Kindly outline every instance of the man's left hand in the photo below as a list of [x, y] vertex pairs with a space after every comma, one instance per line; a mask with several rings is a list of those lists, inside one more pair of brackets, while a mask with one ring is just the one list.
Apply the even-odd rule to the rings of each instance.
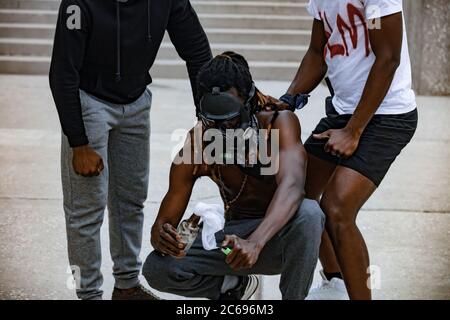
[[252, 267], [257, 261], [262, 248], [255, 242], [248, 240], [242, 239], [235, 235], [226, 235], [224, 240], [222, 244], [223, 247], [231, 247], [232, 249], [231, 253], [226, 257], [226, 263], [229, 264], [232, 269], [236, 271], [242, 269], [247, 269]]
[[353, 130], [347, 127], [341, 129], [334, 129], [328, 130], [320, 134], [315, 134], [312, 136], [316, 139], [329, 139], [325, 146], [325, 151], [334, 155], [345, 159], [351, 157], [357, 149], [361, 135]]

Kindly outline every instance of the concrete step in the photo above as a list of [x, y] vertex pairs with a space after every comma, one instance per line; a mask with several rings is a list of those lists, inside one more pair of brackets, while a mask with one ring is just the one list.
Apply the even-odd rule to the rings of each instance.
[[247, 28], [270, 29], [285, 29], [304, 30], [308, 30], [311, 28], [313, 19], [309, 16], [296, 16], [274, 15], [231, 14], [230, 14], [198, 14], [202, 24], [205, 28], [225, 28], [229, 27], [238, 28]]
[[14, 9], [34, 9], [45, 10], [43, 9], [50, 10], [58, 10], [59, 6], [60, 6], [61, 0], [2, 0], [0, 4], [1, 8]]
[[44, 57], [22, 56], [0, 56], [0, 74], [48, 74], [50, 62], [50, 57]]
[[51, 56], [52, 49], [53, 45], [53, 41], [50, 39], [42, 39], [20, 38], [0, 38], [0, 55], [11, 56], [15, 55], [20, 56]]
[[49, 39], [53, 39], [55, 30], [55, 26], [52, 24], [42, 24], [20, 23], [0, 23], [0, 38], [14, 38], [21, 37], [19, 38]]
[[294, 2], [285, 2], [253, 1], [235, 1], [231, 0], [227, 1], [202, 1], [190, 1], [198, 14], [210, 13], [227, 14], [233, 13], [248, 14], [258, 14], [296, 16], [308, 15], [306, 3]]
[[[0, 56], [0, 73], [7, 74], [48, 74], [50, 61], [50, 57], [10, 56]], [[288, 81], [292, 80], [294, 76], [299, 64], [294, 62], [264, 62], [250, 61], [251, 71], [255, 80], [283, 80]], [[187, 78], [187, 72], [184, 62], [179, 60], [170, 60], [158, 59], [150, 73], [154, 79], [161, 78]]]
[[[305, 54], [308, 48], [307, 46], [272, 45], [237, 44], [221, 43], [212, 43], [211, 47], [214, 56], [223, 52], [231, 50], [241, 54], [248, 59], [255, 61], [294, 62], [299, 63]], [[161, 46], [157, 59], [171, 59], [175, 60], [180, 58], [179, 57], [173, 45], [169, 42], [165, 42]]]
[[[251, 61], [249, 62], [252, 75], [255, 80], [270, 80], [291, 81], [293, 78], [299, 66], [299, 63], [289, 62], [259, 62]], [[184, 63], [179, 60], [171, 61], [173, 60], [163, 60], [159, 59], [153, 67], [150, 73], [154, 79], [161, 78], [187, 78], [187, 72]]]
[[[237, 28], [279, 29], [284, 29], [307, 30], [311, 28], [312, 22], [312, 17], [306, 15], [302, 16], [269, 15], [261, 14], [238, 14], [207, 13], [198, 15], [204, 28], [226, 28], [230, 27]], [[0, 22], [5, 23], [32, 23], [55, 24], [57, 17], [57, 11], [53, 10], [39, 10], [17, 9], [0, 9]]]
[[[265, 44], [278, 44], [305, 45], [309, 44], [310, 34], [310, 30], [264, 29], [245, 29], [223, 28], [206, 28], [205, 30], [211, 43], [222, 43]], [[50, 24], [32, 24], [10, 23], [0, 23], [0, 38], [22, 38], [45, 39], [53, 39], [54, 35], [54, 25]], [[166, 34], [164, 41], [170, 41]]]
[[0, 22], [5, 23], [17, 22], [18, 23], [30, 23], [35, 24], [40, 23], [55, 24], [57, 17], [57, 10], [41, 10], [19, 9], [0, 9]]
[[[296, 15], [306, 15], [306, 2], [289, 0], [285, 1], [279, 1], [231, 0], [222, 0], [218, 1], [212, 0], [192, 0], [191, 3], [197, 12], [198, 13], [233, 13], [256, 14]], [[60, 0], [2, 0], [0, 4], [1, 8], [10, 9], [27, 9], [50, 10], [58, 10], [60, 4]]]
[[[307, 46], [272, 45], [238, 44], [214, 43], [210, 45], [214, 54], [218, 54], [224, 51], [231, 50], [238, 52], [255, 61], [265, 61], [269, 60], [278, 61], [287, 61], [298, 62], [304, 55], [307, 49]], [[50, 39], [40, 39], [0, 38], [0, 55], [13, 56], [51, 56], [53, 41]], [[163, 42], [158, 53], [158, 59], [174, 60], [179, 58], [178, 54], [173, 46], [171, 42]]]

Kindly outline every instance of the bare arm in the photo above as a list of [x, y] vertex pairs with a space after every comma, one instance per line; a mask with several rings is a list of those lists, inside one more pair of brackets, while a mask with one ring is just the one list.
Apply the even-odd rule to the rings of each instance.
[[326, 151], [344, 158], [348, 158], [354, 153], [358, 146], [361, 135], [369, 122], [384, 99], [390, 87], [396, 71], [400, 63], [403, 34], [403, 21], [401, 13], [391, 15], [381, 18], [381, 29], [369, 30], [370, 43], [376, 58], [368, 77], [361, 99], [352, 117], [345, 128], [337, 130], [329, 130], [321, 134], [313, 136], [319, 139], [328, 139], [325, 149]]
[[267, 242], [290, 221], [298, 209], [304, 197], [304, 188], [306, 175], [307, 155], [300, 139], [301, 133], [300, 123], [294, 113], [287, 111], [283, 111], [275, 123], [273, 129], [278, 129], [280, 134], [279, 169], [276, 175], [276, 180], [278, 186], [262, 222], [249, 238], [249, 240], [257, 242], [260, 247], [264, 247]]
[[273, 129], [279, 129], [279, 169], [276, 175], [276, 180], [278, 186], [266, 213], [266, 216], [258, 227], [250, 236], [246, 241], [235, 236], [227, 236], [223, 244], [225, 246], [231, 246], [233, 249], [230, 255], [227, 256], [226, 262], [234, 269], [251, 268], [258, 259], [259, 254], [268, 241], [288, 223], [298, 209], [304, 197], [304, 187], [306, 175], [307, 155], [300, 139], [301, 130], [298, 118], [291, 111], [282, 111], [279, 117], [275, 123]]
[[176, 229], [185, 211], [189, 201], [196, 178], [193, 174], [193, 165], [187, 164], [172, 164], [170, 171], [170, 181], [169, 188], [162, 202], [155, 222], [152, 228], [151, 235], [151, 242], [154, 248], [161, 253], [168, 254], [173, 256], [180, 257], [184, 255], [184, 245], [180, 243], [180, 238]]
[[323, 24], [320, 20], [314, 19], [310, 44], [307, 52], [304, 57], [293, 81], [288, 90], [288, 93], [294, 95], [298, 93], [309, 93], [314, 90], [324, 77], [327, 71], [327, 66], [324, 59], [324, 50], [327, 40]]

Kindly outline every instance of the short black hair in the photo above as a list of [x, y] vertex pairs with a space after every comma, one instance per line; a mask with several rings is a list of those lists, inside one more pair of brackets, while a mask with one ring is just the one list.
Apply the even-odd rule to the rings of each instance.
[[241, 55], [232, 51], [227, 51], [218, 55], [208, 62], [200, 69], [197, 77], [198, 101], [207, 93], [210, 93], [214, 87], [219, 87], [223, 91], [227, 91], [234, 87], [238, 92], [239, 96], [245, 100], [247, 100], [253, 84], [253, 80], [249, 69], [249, 65], [245, 58]]

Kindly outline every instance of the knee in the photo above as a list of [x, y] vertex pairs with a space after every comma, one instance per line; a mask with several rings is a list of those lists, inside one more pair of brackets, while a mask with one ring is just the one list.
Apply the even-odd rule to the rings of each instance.
[[168, 267], [167, 269], [168, 261], [168, 257], [164, 257], [155, 251], [151, 252], [144, 263], [142, 270], [142, 273], [148, 283], [150, 287], [159, 291], [164, 291], [165, 286], [164, 281], [167, 277]]
[[323, 211], [318, 202], [318, 201], [310, 199], [305, 198], [303, 201], [299, 211], [300, 215], [300, 219], [302, 217], [311, 223], [323, 226], [325, 222], [325, 215]]
[[143, 266], [142, 273], [149, 285], [151, 287], [161, 292], [166, 292], [176, 294], [184, 293], [190, 289], [193, 285], [192, 280], [195, 276], [190, 267], [185, 266], [190, 263], [186, 259], [186, 257], [182, 259], [178, 259], [168, 256], [163, 256], [154, 250], [147, 258]]
[[321, 202], [321, 206], [326, 215], [326, 226], [327, 230], [334, 234], [338, 233], [346, 229], [355, 225], [355, 221], [352, 217], [357, 216], [351, 212], [351, 209], [346, 206], [345, 202], [335, 198], [333, 199], [323, 198]]
[[309, 199], [304, 199], [297, 213], [292, 222], [294, 228], [305, 235], [306, 231], [309, 235], [312, 231], [313, 232], [320, 236], [323, 231], [325, 220], [325, 216], [317, 201]]

